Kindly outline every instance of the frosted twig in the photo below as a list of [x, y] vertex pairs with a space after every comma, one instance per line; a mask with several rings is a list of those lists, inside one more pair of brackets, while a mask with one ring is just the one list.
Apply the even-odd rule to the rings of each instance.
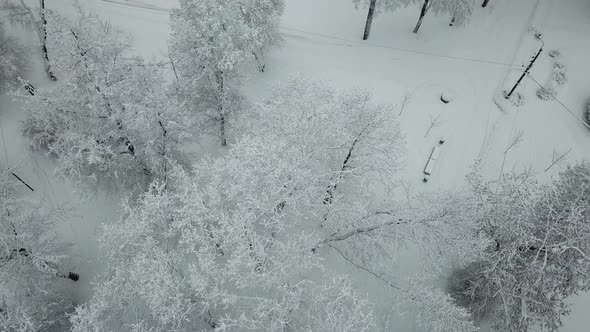
[[505, 151], [504, 150], [504, 154], [506, 154], [513, 148], [523, 141], [524, 132], [521, 130], [516, 133], [516, 134], [508, 145]]
[[572, 148], [570, 148], [570, 149], [564, 152], [560, 152], [556, 150], [553, 151], [552, 160], [551, 164], [543, 171], [546, 172], [554, 166], [554, 165], [559, 164], [565, 160], [570, 152], [571, 152]]
[[514, 135], [512, 140], [509, 143], [503, 154], [503, 159], [497, 184], [496, 189], [496, 194], [498, 191], [500, 183], [503, 173], [503, 171], [508, 152], [515, 147], [520, 143], [523, 141], [524, 132], [521, 130]]
[[411, 205], [410, 196], [411, 198], [410, 188], [406, 181], [402, 180], [398, 181], [400, 182], [401, 186], [404, 191], [407, 201], [407, 203], [410, 208], [412, 207]]
[[[332, 245], [328, 246], [333, 249], [345, 260], [349, 263], [357, 268], [362, 270], [370, 274], [376, 278], [382, 281], [392, 288], [407, 294], [409, 294], [409, 292], [405, 289], [401, 288], [375, 272], [361, 265], [354, 262], [347, 256], [338, 248]], [[410, 296], [410, 298], [414, 299], [414, 297]]]
[[399, 114], [397, 115], [401, 115], [409, 99], [408, 95], [404, 95], [404, 97], [401, 105]]
[[434, 118], [431, 114], [430, 119], [430, 126], [429, 126], [427, 131], [425, 135], [424, 136], [425, 139], [429, 133], [434, 127], [438, 126], [438, 120], [440, 117], [440, 115], [438, 115], [435, 117]]

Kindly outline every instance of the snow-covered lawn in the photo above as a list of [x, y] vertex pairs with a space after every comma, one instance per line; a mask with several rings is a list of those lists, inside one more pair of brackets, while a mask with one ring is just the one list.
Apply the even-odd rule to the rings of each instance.
[[[399, 190], [417, 192], [461, 187], [476, 159], [481, 159], [485, 176], [496, 179], [502, 171], [529, 169], [537, 176], [548, 179], [563, 167], [559, 163], [545, 171], [551, 165], [553, 154], [568, 151], [567, 160], [590, 159], [590, 130], [581, 123], [584, 105], [590, 96], [590, 76], [587, 71], [590, 48], [586, 31], [590, 31], [590, 3], [586, 0], [569, 0], [566, 7], [557, 0], [495, 0], [486, 8], [477, 7], [470, 23], [464, 27], [448, 27], [449, 17], [427, 16], [418, 35], [410, 32], [418, 16], [418, 8], [409, 8], [376, 16], [369, 41], [364, 42], [360, 39], [366, 15], [365, 9], [356, 11], [349, 0], [288, 0], [281, 28], [284, 39], [282, 45], [267, 56], [266, 73], [258, 73], [254, 65], [244, 90], [253, 102], [265, 95], [265, 88], [296, 73], [326, 81], [337, 87], [358, 87], [373, 90], [376, 101], [394, 104], [406, 137], [407, 147]], [[50, 162], [27, 151], [15, 124], [24, 119], [24, 114], [17, 104], [2, 96], [0, 119], [8, 163], [35, 187], [35, 193], [53, 205], [66, 204], [77, 207], [63, 223], [64, 236], [76, 244], [72, 267], [82, 274], [77, 300], [82, 301], [90, 297], [89, 280], [101, 269], [92, 263], [96, 255], [95, 225], [118, 218], [117, 197], [105, 198], [100, 194], [78, 207], [72, 187], [52, 178]], [[146, 57], [161, 57], [166, 53], [169, 30], [168, 10], [177, 4], [172, 0], [86, 0], [85, 5], [133, 35], [137, 52]], [[524, 95], [526, 104], [501, 111], [493, 100], [493, 96], [511, 87], [541, 44], [533, 36], [532, 27], [542, 34], [545, 48], [530, 74], [541, 84], [547, 83], [551, 70], [550, 50], [559, 50], [567, 70], [568, 82], [557, 94], [558, 101], [544, 101], [536, 97], [537, 84], [527, 77], [517, 91]], [[575, 306], [562, 331], [581, 331], [590, 321], [585, 312], [590, 296], [584, 295], [574, 299]], [[423, 170], [433, 148], [442, 138], [444, 142], [428, 182], [423, 182]], [[56, 10], [68, 13], [73, 10], [68, 1], [50, 3]], [[440, 101], [442, 91], [451, 91], [455, 99], [446, 105]], [[406, 322], [400, 322], [399, 329], [405, 331], [418, 330]], [[365, 290], [376, 297], [381, 291], [369, 287]], [[513, 147], [505, 152], [517, 136], [523, 138]], [[369, 275], [357, 274], [360, 279]]]

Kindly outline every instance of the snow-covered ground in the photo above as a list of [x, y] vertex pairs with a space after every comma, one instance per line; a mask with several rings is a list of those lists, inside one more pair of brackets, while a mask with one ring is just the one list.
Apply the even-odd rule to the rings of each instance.
[[[590, 48], [586, 31], [590, 31], [590, 3], [586, 0], [545, 0], [492, 0], [487, 8], [477, 7], [472, 20], [464, 27], [448, 27], [449, 17], [427, 16], [418, 35], [410, 32], [418, 16], [418, 8], [409, 8], [380, 15], [375, 19], [369, 41], [360, 41], [366, 10], [356, 10], [349, 0], [288, 0], [281, 28], [284, 38], [282, 45], [267, 56], [266, 73], [258, 73], [253, 66], [245, 91], [253, 102], [265, 94], [265, 87], [294, 73], [328, 81], [336, 87], [359, 87], [373, 90], [376, 101], [395, 104], [407, 140], [407, 152], [401, 177], [405, 180], [404, 186], [413, 192], [461, 187], [476, 158], [481, 159], [486, 177], [494, 179], [503, 171], [530, 167], [536, 176], [547, 179], [556, 174], [564, 165], [558, 164], [545, 171], [552, 161], [552, 153], [569, 151], [567, 161], [590, 158], [590, 131], [580, 121], [583, 105], [590, 97], [590, 76], [587, 71]], [[96, 257], [95, 225], [117, 219], [117, 197], [95, 197], [79, 206], [71, 187], [51, 177], [51, 164], [37, 155], [27, 151], [15, 125], [25, 117], [18, 103], [11, 103], [8, 97], [1, 97], [0, 123], [3, 129], [3, 142], [7, 147], [7, 159], [2, 157], [36, 188], [35, 194], [54, 205], [69, 204], [77, 207], [63, 223], [64, 236], [76, 244], [72, 268], [81, 272], [80, 289], [75, 298], [82, 302], [90, 296], [89, 280], [101, 269], [92, 262]], [[170, 32], [168, 10], [176, 5], [175, 0], [83, 0], [83, 4], [134, 36], [136, 52], [148, 58], [164, 56]], [[551, 66], [548, 50], [560, 50], [563, 63], [567, 66], [568, 82], [557, 96], [560, 102], [539, 100], [535, 94], [538, 86], [526, 77], [518, 91], [525, 96], [525, 105], [500, 110], [492, 98], [512, 86], [541, 43], [533, 37], [531, 26], [543, 34], [544, 50], [530, 75], [542, 84], [548, 82]], [[565, 321], [564, 331], [585, 331], [590, 319], [584, 312], [590, 303], [590, 294], [574, 298], [573, 312]], [[445, 141], [429, 182], [424, 184], [422, 171], [433, 147], [441, 138]], [[70, 1], [63, 0], [49, 4], [62, 13], [73, 13]], [[450, 91], [456, 98], [449, 104], [440, 103], [442, 91]], [[505, 153], [510, 143], [520, 132], [523, 140]], [[399, 322], [398, 329], [405, 331], [416, 330], [408, 323]], [[373, 295], [380, 291], [367, 289]]]

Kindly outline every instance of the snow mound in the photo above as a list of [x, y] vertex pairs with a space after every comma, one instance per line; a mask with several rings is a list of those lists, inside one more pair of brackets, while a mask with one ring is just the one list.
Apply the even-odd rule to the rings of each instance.
[[442, 92], [441, 97], [441, 101], [446, 104], [449, 103], [455, 99], [455, 92], [449, 89], [446, 89]]

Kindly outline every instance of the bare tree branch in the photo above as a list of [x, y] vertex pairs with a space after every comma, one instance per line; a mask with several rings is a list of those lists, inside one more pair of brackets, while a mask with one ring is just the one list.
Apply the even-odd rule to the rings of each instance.
[[435, 117], [434, 118], [431, 114], [430, 118], [430, 124], [427, 131], [426, 132], [424, 136], [425, 139], [431, 130], [439, 125], [438, 120], [440, 118], [440, 114]]
[[572, 148], [570, 148], [570, 149], [564, 152], [560, 152], [556, 150], [553, 151], [552, 160], [551, 164], [543, 171], [546, 172], [554, 166], [554, 165], [562, 163], [565, 159], [567, 159], [568, 154], [571, 152]]

